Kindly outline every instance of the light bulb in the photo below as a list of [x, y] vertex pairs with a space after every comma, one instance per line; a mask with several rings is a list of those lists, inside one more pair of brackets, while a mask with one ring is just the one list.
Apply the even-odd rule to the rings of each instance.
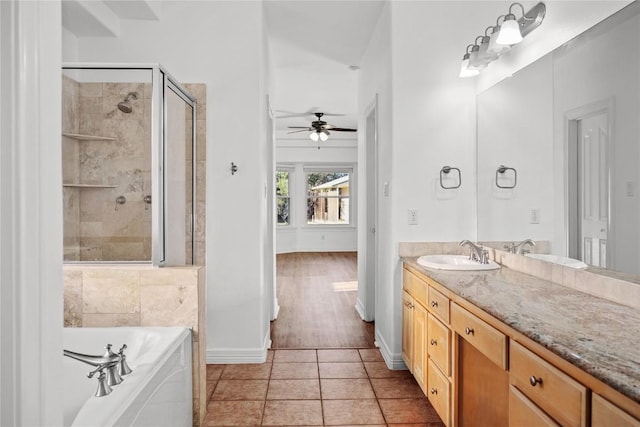
[[465, 54], [461, 63], [461, 66], [459, 76], [460, 78], [464, 78], [476, 76], [479, 74], [479, 70], [475, 69], [470, 69], [469, 66], [469, 54]]
[[501, 45], [513, 45], [521, 42], [523, 38], [522, 37], [518, 21], [515, 19], [515, 15], [511, 14], [507, 14], [505, 19], [501, 26], [496, 42]]
[[317, 142], [319, 140], [319, 136], [318, 132], [312, 132], [309, 136], [312, 141]]
[[497, 55], [499, 56], [510, 49], [510, 45], [502, 45], [497, 43], [497, 39], [500, 33], [500, 26], [494, 28], [494, 30], [491, 34], [489, 44], [487, 48], [487, 53]]

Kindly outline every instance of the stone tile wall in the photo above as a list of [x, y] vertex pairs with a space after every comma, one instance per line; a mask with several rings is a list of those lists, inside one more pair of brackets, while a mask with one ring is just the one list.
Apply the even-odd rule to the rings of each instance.
[[64, 327], [166, 326], [181, 326], [190, 327], [193, 332], [193, 394], [194, 426], [201, 426], [206, 412], [206, 369], [205, 352], [206, 323], [205, 314], [206, 301], [205, 290], [205, 268], [195, 266], [155, 268], [149, 265], [74, 265], [64, 265]]

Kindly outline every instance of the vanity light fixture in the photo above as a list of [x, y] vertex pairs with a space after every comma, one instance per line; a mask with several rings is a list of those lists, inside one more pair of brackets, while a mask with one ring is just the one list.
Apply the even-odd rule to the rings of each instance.
[[[468, 46], [461, 65], [460, 77], [469, 77], [477, 74], [491, 62], [495, 60], [512, 46], [522, 41], [525, 36], [536, 28], [542, 24], [546, 11], [546, 5], [541, 2], [525, 13], [524, 7], [519, 3], [512, 3], [509, 8], [508, 14], [499, 16], [496, 21], [496, 25], [487, 27], [483, 36], [478, 36], [475, 40], [474, 44]], [[523, 15], [518, 21], [512, 12], [512, 8], [517, 5], [521, 8]], [[471, 46], [471, 52], [469, 52], [469, 46]], [[499, 23], [502, 18], [502, 24]], [[491, 34], [487, 33], [491, 30]]]

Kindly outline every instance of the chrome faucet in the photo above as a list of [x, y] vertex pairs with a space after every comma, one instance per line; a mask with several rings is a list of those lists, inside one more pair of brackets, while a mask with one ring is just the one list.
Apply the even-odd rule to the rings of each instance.
[[469, 259], [476, 261], [483, 264], [488, 264], [489, 262], [488, 251], [481, 246], [477, 245], [472, 242], [468, 240], [462, 240], [459, 244], [459, 246], [469, 246], [470, 252]]
[[513, 243], [509, 245], [505, 245], [505, 249], [507, 249], [509, 253], [518, 254], [524, 254], [530, 251], [524, 249], [525, 244], [526, 245], [535, 246], [535, 242], [530, 239], [526, 239], [517, 244]]
[[95, 367], [95, 369], [87, 374], [90, 379], [98, 372], [98, 388], [95, 395], [97, 397], [102, 397], [112, 392], [111, 386], [119, 385], [123, 381], [122, 376], [130, 374], [132, 371], [126, 361], [126, 357], [123, 352], [127, 348], [126, 344], [122, 346], [117, 354], [111, 351], [112, 344], [107, 344], [105, 353], [102, 355], [88, 355], [67, 350], [63, 350], [63, 355]]

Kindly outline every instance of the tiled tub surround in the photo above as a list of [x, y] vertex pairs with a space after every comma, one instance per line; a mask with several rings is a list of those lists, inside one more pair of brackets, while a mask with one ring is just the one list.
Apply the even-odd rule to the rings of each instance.
[[636, 402], [640, 402], [640, 351], [637, 344], [640, 321], [640, 314], [637, 310], [536, 277], [507, 268], [483, 272], [448, 271], [427, 269], [419, 265], [416, 257], [407, 257], [402, 260], [408, 266], [433, 279], [454, 294], [473, 304], [498, 320], [559, 356], [566, 361]]
[[64, 311], [65, 327], [169, 326], [181, 326], [190, 327], [193, 332], [193, 395], [194, 425], [199, 427], [203, 423], [206, 410], [205, 309], [206, 305], [205, 284], [205, 271], [203, 267], [193, 266], [156, 268], [149, 265], [107, 265], [75, 264], [64, 266]]

